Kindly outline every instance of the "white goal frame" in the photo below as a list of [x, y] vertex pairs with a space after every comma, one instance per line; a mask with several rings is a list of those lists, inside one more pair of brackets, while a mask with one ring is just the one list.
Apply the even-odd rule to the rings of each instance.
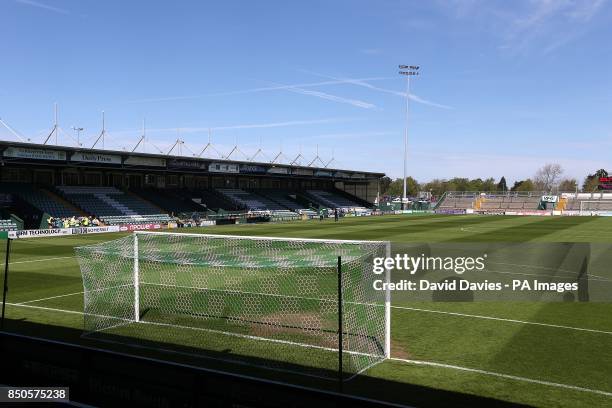
[[[140, 297], [140, 273], [138, 252], [139, 248], [139, 244], [138, 235], [188, 236], [193, 237], [216, 238], [214, 239], [226, 238], [252, 240], [277, 241], [289, 241], [340, 244], [353, 244], [368, 243], [385, 244], [385, 255], [388, 259], [391, 255], [391, 241], [351, 240], [317, 239], [309, 238], [276, 237], [256, 236], [249, 236], [214, 234], [180, 233], [157, 231], [144, 231], [140, 230], [133, 233], [134, 241], [134, 257], [133, 270], [134, 292], [134, 322], [140, 322], [140, 309], [139, 305]], [[385, 335], [384, 344], [384, 354], [386, 359], [391, 358], [391, 293], [390, 289], [391, 275], [391, 270], [385, 267], [385, 275], [384, 279], [386, 283], [385, 298], [384, 309], [385, 307], [384, 331]]]
[[602, 200], [581, 200], [580, 203], [579, 215], [591, 215], [595, 211], [601, 211], [599, 210], [585, 210], [583, 209], [584, 205], [589, 203], [600, 204], [602, 203]]

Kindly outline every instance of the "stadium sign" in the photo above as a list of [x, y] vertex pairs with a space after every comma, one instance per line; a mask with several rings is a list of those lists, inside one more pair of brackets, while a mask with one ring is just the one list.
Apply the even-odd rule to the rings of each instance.
[[189, 160], [179, 159], [169, 159], [167, 162], [168, 168], [185, 169], [201, 169], [205, 170], [207, 166], [207, 163], [202, 161]]
[[8, 147], [3, 153], [4, 157], [20, 158], [24, 159], [43, 160], [56, 160], [60, 161], [66, 160], [66, 152], [62, 151], [43, 149], [28, 148], [20, 147]]
[[150, 157], [130, 156], [125, 161], [125, 165], [147, 166], [158, 167], [166, 167], [166, 159], [158, 158], [154, 157]]
[[241, 165], [240, 166], [240, 173], [246, 173], [257, 174], [266, 173], [266, 168], [262, 166], [256, 165], [243, 164]]
[[292, 170], [292, 174], [297, 175], [313, 176], [313, 170], [311, 169], [297, 168]]
[[229, 163], [223, 163], [213, 162], [215, 163], [211, 163], [208, 167], [208, 172], [227, 173], [237, 173], [239, 172], [239, 168], [237, 164]]
[[554, 195], [544, 195], [546, 196], [542, 196], [541, 201], [546, 202], [554, 203], [558, 201], [558, 196]]
[[318, 170], [314, 172], [314, 176], [321, 177], [331, 177], [332, 175], [332, 173], [330, 171]]
[[285, 175], [289, 174], [289, 168], [285, 167], [272, 167], [267, 170], [267, 173], [274, 174], [285, 174]]
[[121, 164], [121, 157], [116, 155], [99, 154], [95, 153], [76, 152], [71, 156], [70, 160], [74, 162], [91, 162], [98, 163], [117, 164]]

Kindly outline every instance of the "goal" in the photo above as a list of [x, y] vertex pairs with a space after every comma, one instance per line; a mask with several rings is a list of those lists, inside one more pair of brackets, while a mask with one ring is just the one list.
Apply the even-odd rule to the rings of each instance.
[[[76, 248], [84, 285], [84, 336], [147, 347], [164, 352], [174, 352], [327, 378], [336, 377], [347, 380], [390, 356], [390, 292], [374, 291], [373, 281], [382, 278], [373, 273], [373, 258], [389, 256], [390, 242], [301, 239], [193, 234], [140, 231], [120, 239]], [[389, 270], [382, 279], [390, 280]]]
[[579, 214], [582, 216], [590, 216], [596, 214], [600, 210], [600, 206], [603, 202], [600, 200], [591, 200], [593, 201], [583, 200], [585, 201], [580, 201], [580, 210]]

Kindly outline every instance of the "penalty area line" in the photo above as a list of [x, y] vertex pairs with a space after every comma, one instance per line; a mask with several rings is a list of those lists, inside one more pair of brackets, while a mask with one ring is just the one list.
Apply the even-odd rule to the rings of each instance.
[[517, 381], [530, 383], [566, 389], [584, 392], [601, 395], [608, 397], [612, 397], [612, 392], [559, 383], [507, 374], [500, 373], [484, 370], [454, 365], [428, 361], [405, 359], [391, 357], [389, 360], [415, 365], [443, 368], [474, 373]]

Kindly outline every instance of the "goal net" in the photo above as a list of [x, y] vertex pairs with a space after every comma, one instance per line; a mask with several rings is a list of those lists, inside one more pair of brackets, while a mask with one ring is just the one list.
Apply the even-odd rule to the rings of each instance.
[[373, 258], [388, 256], [390, 243], [373, 241], [349, 241], [251, 237], [153, 232], [137, 232], [129, 236], [98, 244], [76, 248], [84, 285], [85, 336], [148, 347], [158, 350], [175, 352], [322, 377], [339, 376], [348, 379], [390, 356], [390, 293], [372, 289], [373, 280], [382, 278], [373, 274]]
[[580, 210], [579, 214], [585, 216], [589, 216], [598, 214], [601, 209], [607, 209], [607, 203], [600, 200], [580, 200]]

